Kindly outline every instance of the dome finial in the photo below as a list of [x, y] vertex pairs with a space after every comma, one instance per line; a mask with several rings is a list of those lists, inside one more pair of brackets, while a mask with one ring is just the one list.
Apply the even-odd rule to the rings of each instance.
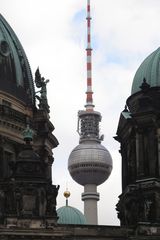
[[68, 199], [70, 196], [71, 195], [69, 191], [68, 192], [68, 188], [64, 193], [64, 197], [66, 198], [66, 206], [68, 206]]

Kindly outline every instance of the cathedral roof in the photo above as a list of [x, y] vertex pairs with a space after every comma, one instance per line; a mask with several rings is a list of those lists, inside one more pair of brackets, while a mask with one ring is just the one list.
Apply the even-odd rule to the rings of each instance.
[[150, 86], [151, 87], [155, 87], [160, 86], [160, 52], [160, 48], [159, 48], [156, 50], [147, 57], [142, 63], [138, 69], [135, 75], [132, 85], [132, 89], [131, 93], [133, 94], [141, 90], [140, 86], [142, 85], [144, 78], [146, 81]]
[[77, 209], [73, 207], [69, 206], [65, 205], [67, 206], [64, 206], [58, 209], [57, 212], [59, 218], [58, 221], [59, 224], [86, 224], [86, 220], [83, 214]]
[[13, 96], [24, 102], [26, 104], [34, 104], [34, 86], [31, 72], [29, 64], [25, 53], [21, 44], [16, 35], [10, 26], [6, 21], [0, 13], [0, 90]]

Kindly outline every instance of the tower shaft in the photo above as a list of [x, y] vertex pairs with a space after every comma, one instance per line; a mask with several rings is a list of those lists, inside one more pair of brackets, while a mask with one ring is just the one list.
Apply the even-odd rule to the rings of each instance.
[[84, 214], [86, 218], [88, 224], [95, 225], [99, 224], [98, 223], [98, 218], [97, 205], [97, 201], [99, 201], [99, 193], [97, 193], [97, 186], [94, 184], [88, 184], [84, 186], [84, 193], [82, 193], [82, 201], [84, 201]]

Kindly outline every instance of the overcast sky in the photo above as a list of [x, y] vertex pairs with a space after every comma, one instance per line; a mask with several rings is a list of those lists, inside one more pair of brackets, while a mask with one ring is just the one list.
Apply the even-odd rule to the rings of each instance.
[[[77, 122], [77, 112], [84, 109], [86, 85], [86, 54], [85, 50], [86, 46], [86, 0], [0, 0], [0, 4], [1, 14], [5, 17], [16, 33], [24, 48], [28, 58], [33, 75], [39, 65], [41, 73], [45, 78], [50, 79], [48, 86], [48, 97], [51, 110], [51, 120], [55, 127], [54, 133], [59, 142], [59, 146], [53, 151], [55, 159], [53, 166], [53, 183], [61, 186], [58, 198], [58, 207], [65, 205], [65, 201], [63, 194], [67, 184], [71, 194], [69, 204], [83, 211], [83, 202], [81, 202], [81, 195], [83, 188], [74, 182], [68, 173], [67, 166], [68, 157], [73, 148], [78, 145]], [[121, 192], [121, 158], [119, 152], [119, 145], [113, 138], [116, 134], [117, 127], [120, 113], [124, 108], [125, 102], [130, 95], [132, 82], [135, 73], [138, 67], [145, 57], [160, 46], [160, 33], [159, 29], [160, 17], [160, 0], [91, 0], [92, 8], [92, 36], [93, 58], [93, 85], [95, 110], [100, 111], [102, 115], [101, 132], [105, 137], [103, 144], [111, 153], [113, 160], [113, 170], [109, 179], [102, 185], [98, 187], [101, 199], [98, 204], [99, 208], [99, 224], [110, 225], [119, 224], [116, 215], [115, 206], [118, 201], [118, 196]]]

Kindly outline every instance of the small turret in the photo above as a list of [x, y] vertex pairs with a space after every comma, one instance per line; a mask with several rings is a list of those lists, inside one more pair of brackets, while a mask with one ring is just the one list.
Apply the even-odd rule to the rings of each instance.
[[57, 210], [58, 218], [58, 224], [73, 224], [80, 225], [78, 224], [82, 225], [86, 224], [86, 220], [84, 216], [77, 208], [69, 206], [68, 202], [68, 198], [69, 198], [71, 194], [67, 189], [63, 194], [66, 199], [66, 206], [61, 207]]

